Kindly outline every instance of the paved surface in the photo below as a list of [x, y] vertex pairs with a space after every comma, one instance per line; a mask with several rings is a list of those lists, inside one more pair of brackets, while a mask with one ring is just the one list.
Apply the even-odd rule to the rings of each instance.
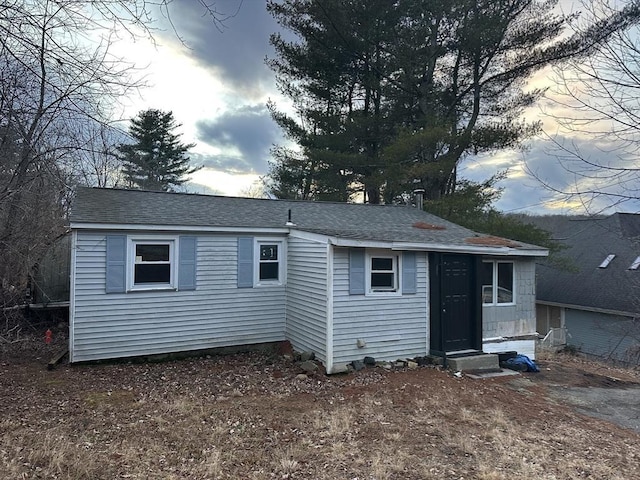
[[565, 387], [557, 386], [550, 389], [550, 394], [558, 400], [573, 406], [579, 412], [589, 416], [612, 422], [640, 433], [640, 387], [613, 388], [609, 387]]

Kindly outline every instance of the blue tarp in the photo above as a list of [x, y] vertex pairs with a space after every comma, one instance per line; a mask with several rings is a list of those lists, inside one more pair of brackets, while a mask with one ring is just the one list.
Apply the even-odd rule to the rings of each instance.
[[539, 372], [539, 369], [535, 362], [525, 355], [519, 354], [502, 362], [502, 367], [518, 371]]

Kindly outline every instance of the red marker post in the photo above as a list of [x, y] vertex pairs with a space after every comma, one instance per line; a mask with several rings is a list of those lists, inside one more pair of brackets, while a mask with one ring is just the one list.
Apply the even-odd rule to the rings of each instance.
[[46, 344], [50, 344], [52, 340], [52, 333], [50, 329], [48, 329], [45, 333], [45, 342]]

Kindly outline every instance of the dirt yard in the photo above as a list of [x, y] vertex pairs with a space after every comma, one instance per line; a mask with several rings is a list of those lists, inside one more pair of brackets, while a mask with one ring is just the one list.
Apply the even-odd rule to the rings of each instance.
[[[62, 365], [49, 372], [45, 367], [56, 346], [4, 349], [0, 361], [0, 477], [10, 479], [392, 479], [640, 479], [640, 438], [631, 418], [627, 429], [606, 419], [608, 414], [590, 403], [585, 391], [626, 392], [638, 399], [640, 377], [635, 372], [612, 368], [571, 357], [552, 357], [539, 362], [542, 372], [490, 379], [457, 378], [435, 367], [389, 371], [374, 366], [349, 375], [300, 377], [300, 368], [280, 355], [249, 354], [207, 357], [152, 364], [127, 363], [75, 366]], [[621, 418], [635, 415], [626, 411]]]

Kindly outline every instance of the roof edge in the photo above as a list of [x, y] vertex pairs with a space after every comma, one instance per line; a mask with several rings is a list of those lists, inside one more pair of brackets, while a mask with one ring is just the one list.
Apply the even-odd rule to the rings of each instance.
[[602, 313], [622, 316], [629, 317], [640, 317], [640, 312], [630, 312], [604, 308], [594, 307], [572, 304], [558, 302], [546, 301], [536, 298], [536, 303], [538, 304], [558, 307], [565, 308], [570, 308], [576, 310], [592, 312], [597, 313]]
[[142, 230], [156, 232], [162, 232], [167, 231], [178, 232], [182, 231], [187, 232], [228, 233], [252, 233], [275, 234], [287, 234], [291, 230], [287, 227], [278, 228], [270, 227], [261, 228], [251, 227], [232, 227], [210, 226], [161, 225], [137, 224], [118, 224], [100, 223], [78, 222], [71, 222], [70, 227], [73, 230], [107, 230], [130, 231], [138, 231]]

